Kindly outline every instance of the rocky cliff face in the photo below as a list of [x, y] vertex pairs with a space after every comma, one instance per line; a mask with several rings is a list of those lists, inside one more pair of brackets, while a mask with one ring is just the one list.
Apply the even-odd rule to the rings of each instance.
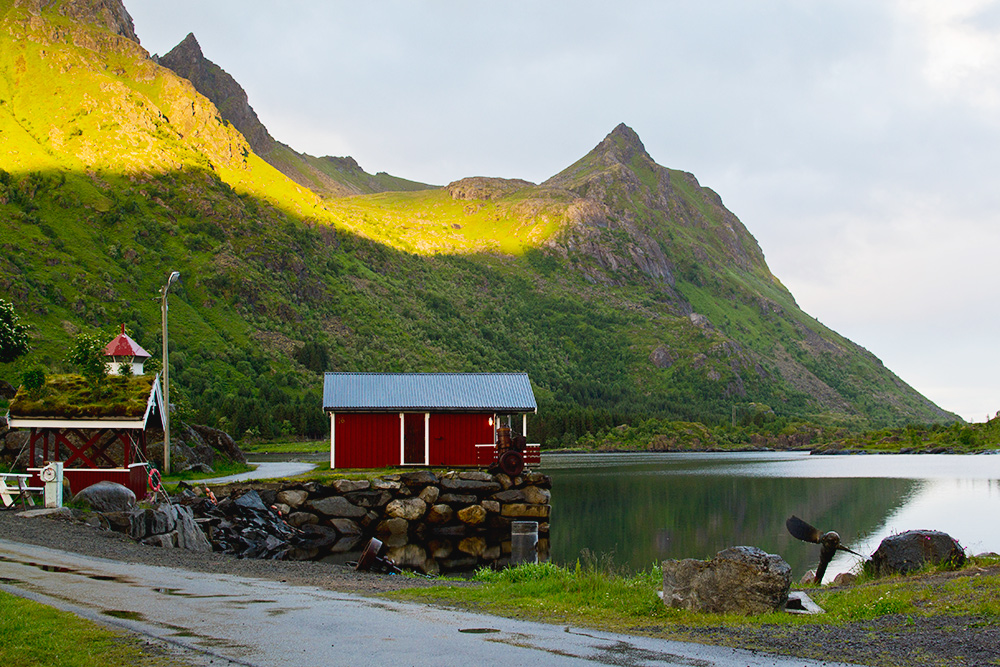
[[[139, 43], [139, 39], [134, 30], [134, 25], [132, 19], [121, 0], [67, 0], [58, 7], [59, 13], [80, 23], [85, 23], [104, 28], [112, 33]], [[57, 4], [56, 0], [16, 0], [14, 4], [16, 8], [27, 8], [32, 14], [37, 15], [47, 8]]]
[[254, 152], [265, 158], [274, 148], [276, 143], [259, 119], [249, 103], [247, 94], [234, 78], [204, 56], [201, 48], [193, 33], [189, 33], [178, 45], [162, 57], [153, 57], [158, 63], [191, 82], [198, 91], [214, 103], [224, 118], [235, 126], [247, 140]]
[[69, 0], [62, 5], [59, 12], [65, 16], [102, 27], [113, 33], [139, 43], [140, 41], [134, 30], [134, 23], [121, 0]]
[[545, 182], [542, 186], [569, 190], [582, 198], [570, 210], [571, 224], [554, 248], [559, 246], [594, 257], [601, 269], [613, 273], [631, 267], [670, 286], [674, 285], [676, 270], [695, 264], [720, 269], [727, 266], [771, 277], [757, 242], [736, 217], [724, 207], [718, 194], [701, 186], [693, 175], [661, 167], [649, 156], [637, 134], [626, 125], [621, 124], [585, 157]]

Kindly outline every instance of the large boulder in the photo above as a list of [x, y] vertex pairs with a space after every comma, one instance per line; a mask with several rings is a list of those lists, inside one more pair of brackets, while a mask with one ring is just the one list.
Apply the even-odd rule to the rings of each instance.
[[395, 475], [401, 482], [407, 486], [421, 487], [438, 483], [438, 477], [432, 472], [424, 470], [418, 470]]
[[448, 523], [452, 519], [454, 512], [453, 508], [446, 504], [436, 504], [431, 506], [426, 516], [426, 522], [430, 524], [443, 524]]
[[931, 530], [912, 530], [885, 538], [866, 564], [866, 568], [879, 576], [898, 574], [906, 574], [920, 569], [926, 565], [944, 565], [958, 567], [965, 563], [966, 557], [963, 549], [954, 538], [943, 532]]
[[333, 481], [331, 485], [338, 493], [343, 494], [358, 491], [363, 491], [371, 488], [371, 484], [369, 480], [338, 479]]
[[210, 552], [214, 549], [203, 531], [195, 520], [192, 510], [188, 507], [174, 504], [166, 507], [161, 506], [161, 510], [165, 510], [171, 514], [175, 525], [177, 547], [191, 551], [204, 552]]
[[[171, 452], [172, 468], [178, 470], [199, 464], [214, 466], [219, 459], [245, 464], [247, 458], [229, 435], [222, 431], [205, 426], [180, 422], [171, 426]], [[161, 430], [153, 429], [147, 432], [147, 442], [161, 443], [159, 447], [149, 447], [150, 458], [158, 465], [162, 465], [162, 445], [163, 435]]]
[[0, 379], [0, 398], [8, 400], [12, 400], [15, 396], [17, 392], [17, 388], [8, 382], [4, 380]]
[[99, 512], [125, 512], [130, 510], [135, 506], [136, 498], [133, 492], [121, 484], [109, 481], [101, 481], [83, 489], [73, 497], [72, 502], [87, 505], [91, 510]]
[[164, 511], [165, 506], [161, 505], [158, 509], [146, 508], [135, 508], [129, 515], [130, 521], [128, 533], [133, 539], [141, 541], [150, 536], [168, 533], [176, 529], [176, 518], [172, 512]]
[[[220, 454], [224, 457], [238, 463], [246, 464], [246, 457], [244, 453], [235, 442], [231, 436], [223, 431], [203, 425], [190, 424], [189, 427], [197, 436], [201, 443], [209, 446], [215, 452]], [[211, 464], [211, 460], [207, 463]]]
[[212, 551], [212, 546], [205, 534], [195, 520], [192, 510], [188, 507], [175, 504], [162, 504], [154, 509], [135, 508], [130, 515], [129, 535], [134, 539], [148, 545], [164, 547], [175, 547], [193, 551], [208, 552]]
[[305, 505], [305, 509], [317, 514], [327, 517], [358, 518], [365, 516], [366, 510], [362, 508], [355, 506], [342, 496], [330, 496], [330, 497], [309, 501]]
[[487, 515], [487, 511], [482, 505], [476, 504], [459, 510], [457, 514], [459, 520], [468, 525], [473, 526], [477, 526], [485, 522]]
[[288, 505], [293, 508], [299, 508], [308, 498], [308, 492], [300, 489], [286, 489], [277, 493], [276, 497], [277, 501]]
[[405, 498], [391, 501], [386, 507], [386, 516], [391, 517], [396, 517], [411, 521], [422, 518], [427, 513], [427, 504], [422, 500], [418, 498]]
[[691, 559], [666, 561], [662, 562], [664, 603], [670, 607], [713, 613], [731, 613], [748, 615], [775, 612], [787, 601], [791, 583], [791, 567], [781, 558], [755, 547], [739, 546], [720, 551], [715, 557], [707, 561]]
[[258, 512], [267, 513], [269, 508], [264, 503], [259, 493], [255, 490], [251, 489], [234, 500], [235, 504], [240, 507], [257, 511]]
[[443, 490], [454, 492], [462, 492], [486, 495], [501, 491], [501, 485], [493, 481], [468, 480], [464, 479], [445, 478], [441, 480], [440, 485]]
[[29, 451], [26, 445], [31, 432], [24, 430], [15, 430], [5, 431], [6, 427], [2, 426], [0, 430], [0, 463], [13, 464], [16, 458], [20, 465], [30, 467], [40, 467], [42, 452], [38, 451], [34, 462], [28, 461]]

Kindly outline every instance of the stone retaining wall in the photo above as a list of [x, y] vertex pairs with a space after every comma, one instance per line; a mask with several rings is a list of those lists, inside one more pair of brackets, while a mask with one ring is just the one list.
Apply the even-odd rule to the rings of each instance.
[[[327, 484], [310, 482], [269, 484], [239, 483], [212, 488], [219, 500], [219, 509], [254, 489], [265, 506], [274, 508], [299, 535], [287, 557], [304, 560], [328, 560], [345, 562], [356, 559], [371, 537], [381, 539], [388, 549], [387, 556], [399, 566], [430, 573], [471, 570], [484, 565], [504, 563], [510, 556], [511, 523], [516, 520], [533, 520], [539, 522], [539, 558], [547, 558], [551, 479], [542, 473], [527, 473], [512, 479], [506, 475], [472, 471], [450, 472], [438, 475], [424, 469], [367, 480], [339, 479]], [[208, 518], [198, 519], [212, 544], [226, 540], [224, 520]]]

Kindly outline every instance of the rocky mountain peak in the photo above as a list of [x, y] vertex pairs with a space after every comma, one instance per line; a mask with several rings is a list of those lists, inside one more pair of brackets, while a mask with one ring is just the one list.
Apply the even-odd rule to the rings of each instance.
[[175, 67], [165, 65], [163, 61], [168, 61], [182, 67], [185, 63], [188, 67], [195, 67], [204, 59], [204, 55], [198, 42], [193, 32], [189, 32], [186, 37], [165, 55], [161, 58], [156, 59], [161, 63], [173, 70]]
[[651, 160], [639, 136], [634, 130], [621, 122], [594, 150], [594, 154], [606, 157], [623, 164], [628, 164], [637, 156], [641, 156]]
[[246, 92], [234, 78], [217, 65], [205, 57], [199, 44], [193, 33], [189, 33], [181, 42], [167, 53], [156, 59], [158, 63], [190, 81], [198, 91], [214, 103], [219, 110], [223, 118], [232, 123], [245, 137], [255, 153], [264, 157], [274, 148], [275, 142], [250, 106]]
[[[78, 22], [88, 23], [103, 27], [113, 33], [127, 38], [137, 43], [140, 41], [134, 30], [134, 23], [121, 0], [67, 0], [59, 9], [59, 13]], [[37, 0], [27, 4], [42, 8], [49, 3]]]
[[[548, 186], [564, 188], [573, 191], [582, 196], [603, 200], [608, 183], [608, 179], [617, 180], [623, 179], [635, 182], [628, 189], [638, 188], [641, 182], [635, 172], [636, 168], [647, 168], [660, 169], [648, 154], [637, 133], [622, 122], [584, 157], [544, 183]], [[596, 185], [598, 191], [593, 190]]]

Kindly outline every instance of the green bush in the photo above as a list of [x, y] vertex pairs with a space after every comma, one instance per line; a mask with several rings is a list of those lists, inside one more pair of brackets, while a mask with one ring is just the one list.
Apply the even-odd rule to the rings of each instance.
[[35, 368], [24, 372], [21, 376], [21, 383], [25, 390], [33, 397], [37, 397], [41, 394], [46, 382], [46, 374], [44, 370], [40, 368]]
[[80, 333], [76, 338], [72, 347], [66, 358], [67, 362], [78, 368], [81, 375], [85, 377], [94, 389], [102, 386], [108, 374], [104, 350], [105, 346], [98, 337]]

